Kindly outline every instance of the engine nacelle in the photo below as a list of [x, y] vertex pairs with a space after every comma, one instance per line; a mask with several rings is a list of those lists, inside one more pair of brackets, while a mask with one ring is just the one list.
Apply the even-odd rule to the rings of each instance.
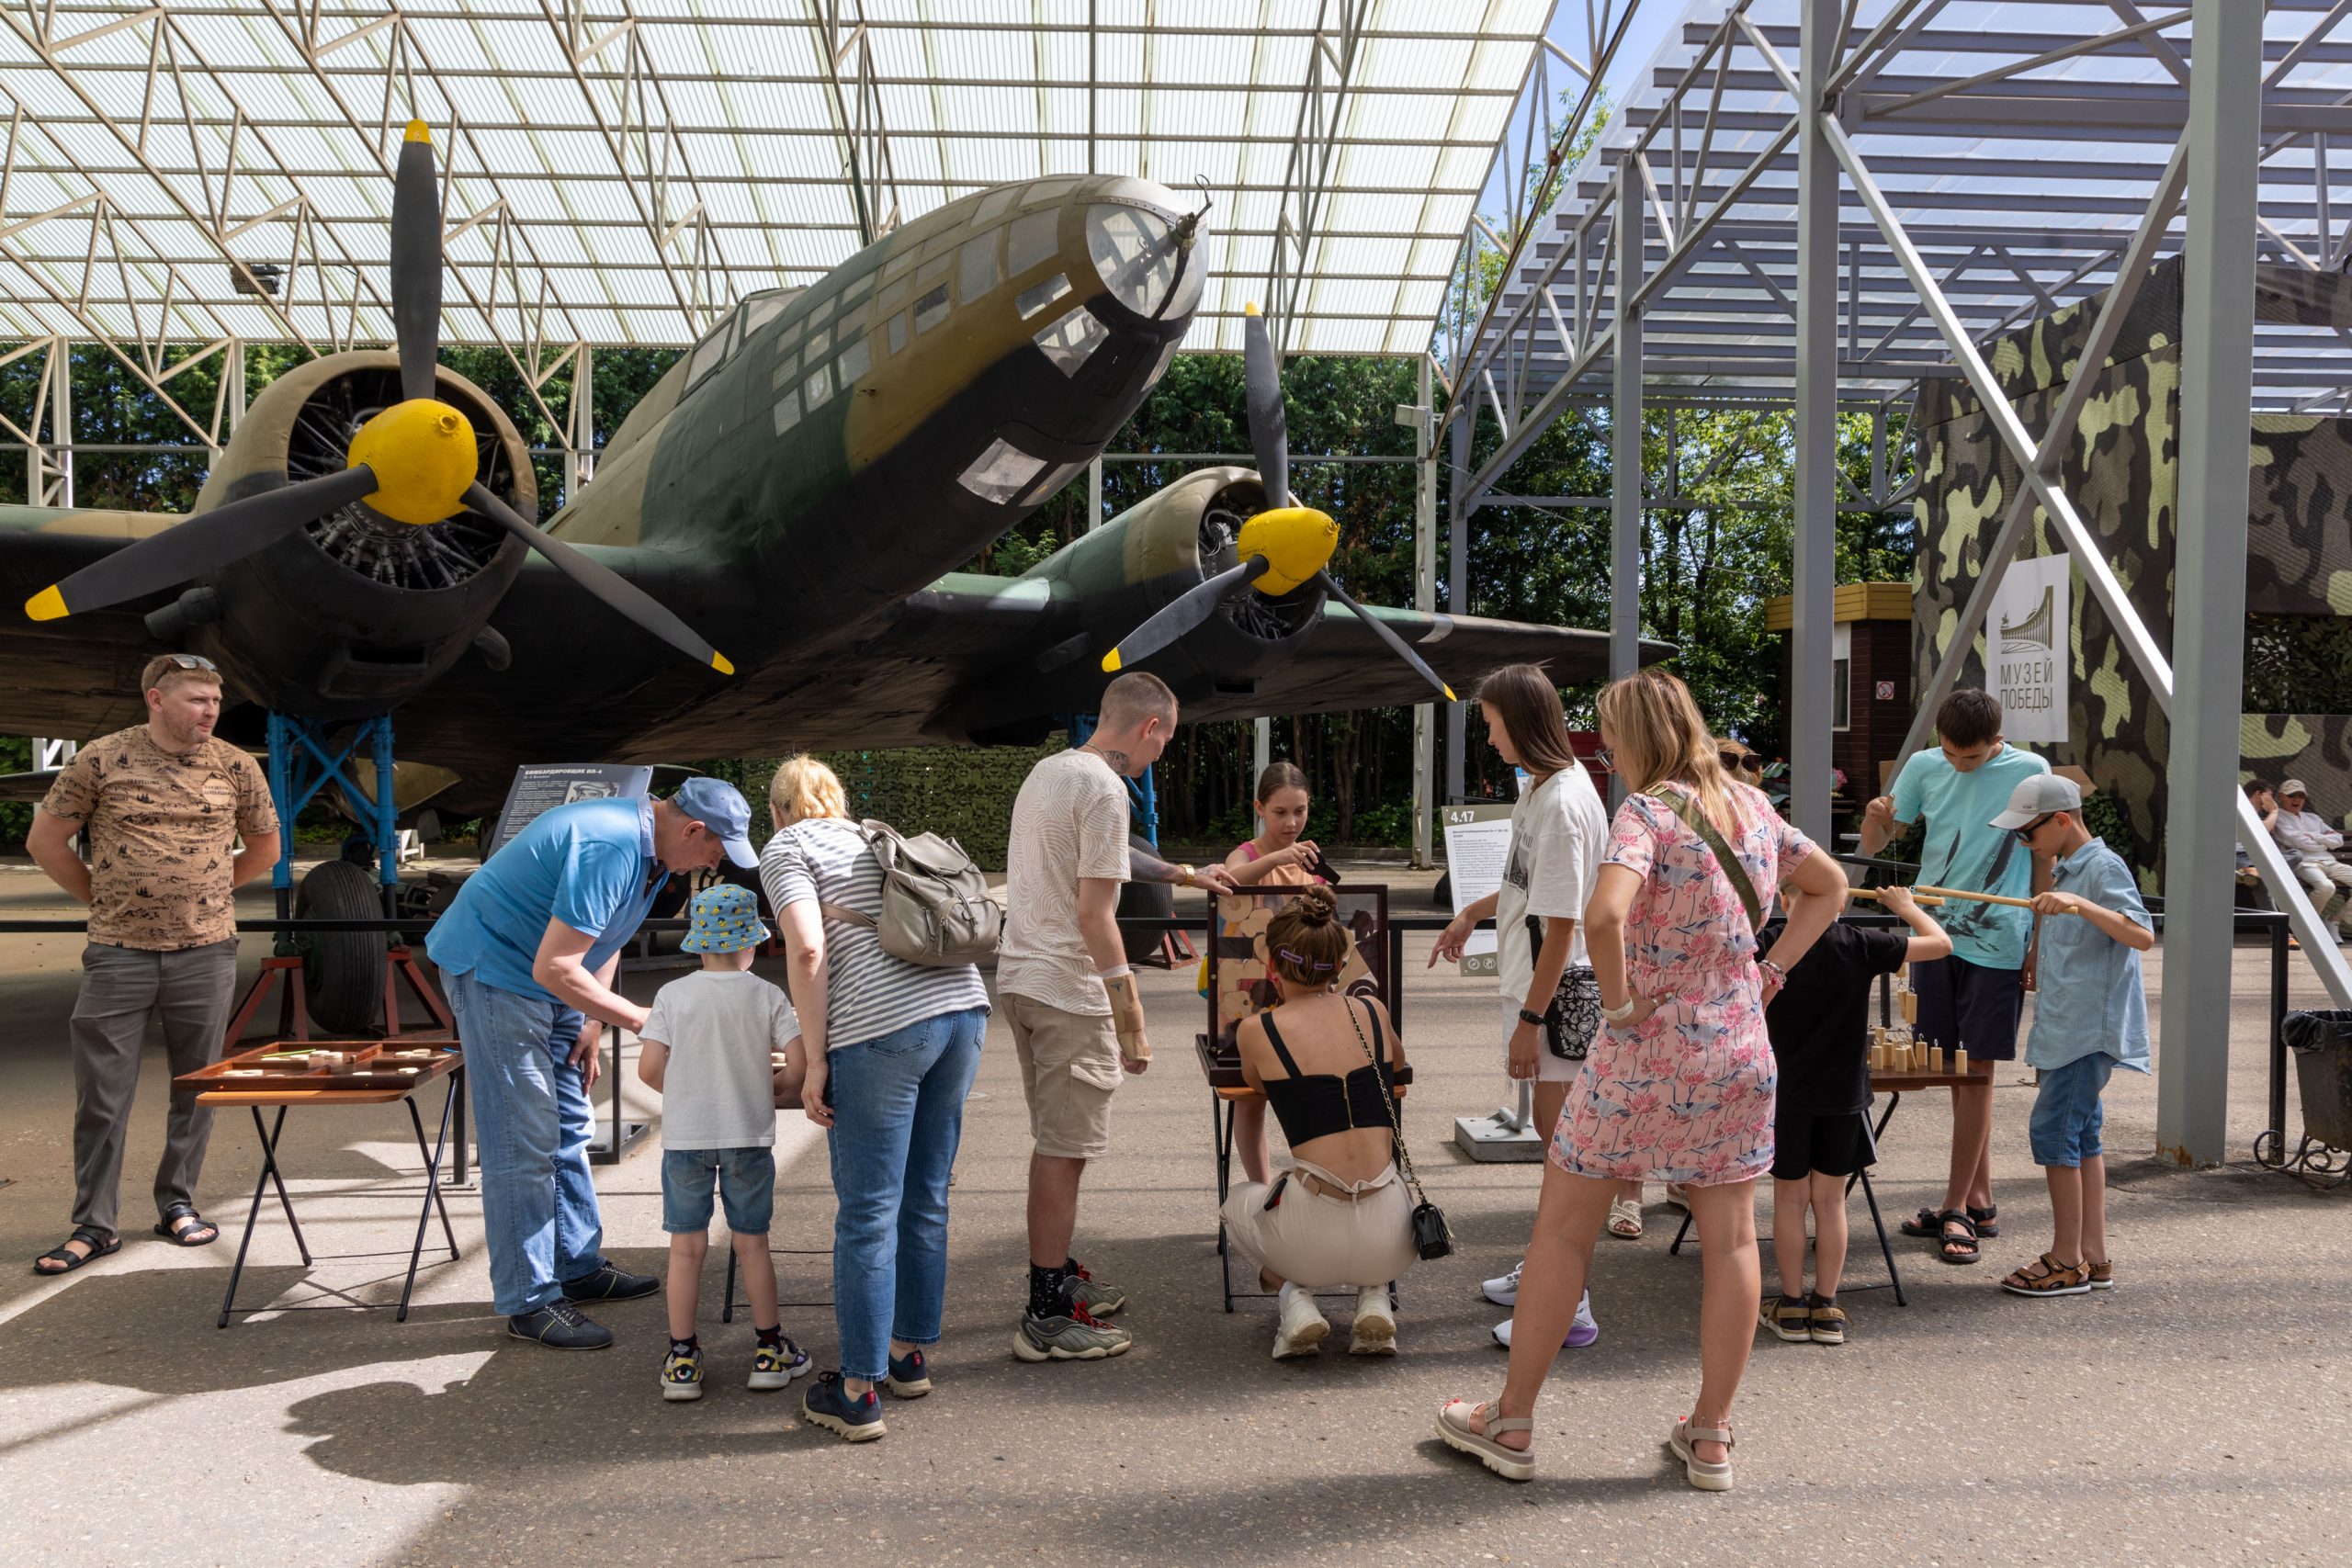
[[[1094, 711], [1111, 677], [1101, 670], [1101, 657], [1155, 612], [1209, 577], [1236, 564], [1235, 540], [1244, 521], [1265, 507], [1264, 491], [1256, 473], [1238, 467], [1197, 470], [1068, 546], [1023, 575], [1050, 586], [1057, 619], [1073, 632], [1037, 660], [962, 694], [948, 709], [966, 738], [982, 743], [1035, 741], [1053, 728], [1057, 715]], [[1165, 679], [1182, 704], [1248, 694], [1259, 675], [1275, 667], [1301, 642], [1319, 616], [1325, 594], [1313, 585], [1275, 599], [1245, 588], [1192, 631], [1135, 666]]]
[[[528, 554], [526, 544], [471, 513], [422, 527], [391, 521], [361, 502], [352, 504], [204, 579], [163, 615], [185, 626], [185, 643], [220, 664], [236, 694], [284, 713], [321, 720], [368, 717], [419, 694], [481, 639], [488, 658], [498, 658], [498, 643], [487, 624]], [[199, 494], [196, 513], [344, 468], [351, 438], [372, 413], [401, 400], [397, 354], [377, 350], [329, 355], [280, 376], [255, 400]], [[514, 425], [478, 387], [442, 367], [436, 393], [471, 421], [481, 446], [479, 479], [527, 519], [537, 515], [537, 489], [527, 448]]]

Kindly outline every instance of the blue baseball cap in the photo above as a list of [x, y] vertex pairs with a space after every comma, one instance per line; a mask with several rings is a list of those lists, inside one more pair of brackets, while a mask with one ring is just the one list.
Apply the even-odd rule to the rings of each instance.
[[700, 822], [720, 839], [729, 862], [741, 868], [755, 868], [760, 862], [747, 836], [752, 815], [745, 798], [733, 785], [714, 778], [700, 775], [684, 781], [671, 799], [679, 811]]
[[696, 894], [692, 908], [692, 926], [681, 947], [685, 952], [733, 953], [759, 947], [771, 934], [759, 917], [756, 897], [750, 889], [731, 884], [720, 884]]

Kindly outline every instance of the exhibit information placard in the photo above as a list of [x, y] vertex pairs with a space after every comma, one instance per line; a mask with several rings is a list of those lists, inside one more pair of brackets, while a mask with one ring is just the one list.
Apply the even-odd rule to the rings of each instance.
[[2059, 554], [2011, 563], [2002, 580], [1985, 622], [1987, 687], [2003, 706], [2003, 734], [2011, 742], [2054, 743], [2067, 739], [2070, 664], [2071, 557]]
[[539, 816], [555, 807], [586, 799], [644, 795], [650, 789], [652, 773], [651, 766], [595, 763], [571, 764], [526, 764], [518, 767], [498, 820], [497, 830], [490, 852], [502, 849]]
[[[1453, 907], [1457, 915], [1476, 900], [1499, 890], [1509, 853], [1512, 806], [1504, 803], [1446, 807], [1439, 812], [1446, 852]], [[1498, 976], [1497, 933], [1490, 928], [1471, 932], [1458, 966], [1464, 976]]]

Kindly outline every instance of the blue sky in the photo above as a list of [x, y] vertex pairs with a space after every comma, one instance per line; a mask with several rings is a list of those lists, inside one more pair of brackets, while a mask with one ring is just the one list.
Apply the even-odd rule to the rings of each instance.
[[[1689, 0], [1641, 0], [1623, 44], [1605, 80], [1611, 102], [1622, 103], [1659, 46], [1689, 9]], [[1506, 145], [1512, 149], [1511, 159], [1498, 159], [1479, 204], [1480, 212], [1492, 216], [1500, 215], [1509, 203], [1507, 175], [1524, 134], [1529, 112], [1540, 112], [1531, 100], [1522, 104], [1512, 122]], [[1587, 53], [1585, 0], [1557, 0], [1548, 34], [1572, 56], [1582, 61]], [[1555, 60], [1553, 74], [1555, 86], [1575, 77]]]

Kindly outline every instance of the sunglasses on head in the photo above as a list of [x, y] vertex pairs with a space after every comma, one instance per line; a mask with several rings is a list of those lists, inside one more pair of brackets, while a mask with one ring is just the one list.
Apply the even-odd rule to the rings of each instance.
[[164, 656], [177, 668], [184, 671], [220, 673], [217, 665], [207, 658], [187, 653], [177, 653]]

